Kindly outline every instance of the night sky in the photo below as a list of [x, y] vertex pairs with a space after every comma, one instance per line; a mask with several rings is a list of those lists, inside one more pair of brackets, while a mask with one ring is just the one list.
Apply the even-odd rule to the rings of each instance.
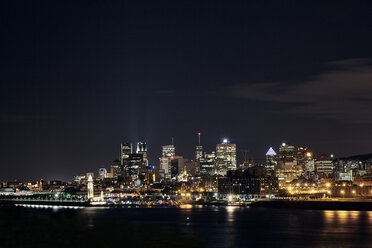
[[158, 164], [162, 145], [170, 144], [173, 135], [177, 154], [192, 158], [198, 132], [202, 132], [202, 143], [208, 151], [214, 150], [217, 143], [226, 136], [241, 149], [248, 149], [250, 157], [262, 159], [270, 145], [276, 150], [282, 141], [308, 147], [316, 153], [330, 153], [341, 156], [372, 152], [372, 3], [353, 1], [309, 1], [305, 3], [301, 1], [209, 1], [135, 1], [2, 1], [0, 9], [1, 40], [0, 61], [0, 180], [71, 179], [73, 175], [96, 170], [101, 167], [109, 168], [110, 162], [119, 156], [120, 142], [148, 142], [150, 164]]

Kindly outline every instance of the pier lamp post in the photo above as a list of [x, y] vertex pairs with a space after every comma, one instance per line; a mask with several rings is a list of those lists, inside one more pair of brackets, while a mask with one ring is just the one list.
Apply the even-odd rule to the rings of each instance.
[[363, 189], [364, 184], [360, 184], [361, 189], [360, 193], [361, 192], [360, 194], [363, 195], [364, 192]]
[[344, 199], [345, 192], [346, 191], [342, 190], [340, 191], [343, 196]]

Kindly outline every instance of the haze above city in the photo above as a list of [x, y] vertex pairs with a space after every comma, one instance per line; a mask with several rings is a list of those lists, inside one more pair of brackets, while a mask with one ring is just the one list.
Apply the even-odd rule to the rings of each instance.
[[23, 179], [55, 179], [70, 180], [73, 175], [109, 166], [112, 161], [119, 158], [120, 143], [143, 141], [148, 143], [149, 164], [158, 164], [162, 145], [169, 145], [173, 136], [177, 154], [192, 159], [198, 131], [202, 133], [201, 142], [207, 152], [215, 150], [215, 145], [225, 138], [237, 144], [237, 150], [246, 149], [253, 158], [263, 159], [269, 147], [277, 149], [282, 142], [308, 147], [316, 153], [331, 153], [338, 157], [372, 152], [372, 81], [372, 61], [371, 2], [362, 6], [339, 0], [336, 5], [326, 4], [267, 1], [258, 3], [243, 1], [208, 1], [191, 3], [187, 1], [142, 1], [107, 3], [79, 2], [16, 2], [8, 1], [0, 9], [1, 28], [0, 85], [0, 163], [2, 171], [0, 180]]

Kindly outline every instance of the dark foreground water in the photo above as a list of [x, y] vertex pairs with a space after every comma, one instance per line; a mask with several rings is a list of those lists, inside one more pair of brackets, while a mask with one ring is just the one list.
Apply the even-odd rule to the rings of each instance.
[[[185, 245], [186, 241], [173, 237], [174, 233], [197, 241], [194, 247], [307, 247], [372, 247], [372, 211], [332, 211], [283, 209], [247, 208], [233, 207], [194, 207], [190, 208], [122, 208], [118, 209], [90, 208], [79, 210], [73, 214], [87, 220], [82, 224], [88, 226], [91, 231], [105, 222], [105, 225], [126, 223], [136, 227], [152, 227], [148, 229], [139, 230], [139, 235], [146, 237], [145, 233], [160, 229], [169, 231], [169, 233], [161, 234], [157, 239], [167, 239], [169, 235]], [[111, 232], [107, 233], [100, 231], [95, 237], [102, 240], [111, 239]], [[33, 210], [47, 217], [56, 213], [51, 210]], [[125, 247], [136, 246], [136, 242], [126, 246], [124, 240], [122, 244], [117, 244], [117, 247]], [[156, 237], [152, 243], [151, 247], [158, 247]], [[171, 246], [181, 246], [174, 242]], [[143, 243], [137, 243], [139, 247]], [[106, 247], [115, 247], [110, 245]], [[194, 245], [186, 245], [191, 247]]]

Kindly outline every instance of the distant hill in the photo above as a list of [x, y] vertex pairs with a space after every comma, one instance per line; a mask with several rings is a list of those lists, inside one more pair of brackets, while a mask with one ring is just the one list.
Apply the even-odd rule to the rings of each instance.
[[367, 154], [355, 155], [346, 157], [338, 158], [340, 160], [358, 160], [363, 161], [368, 160], [372, 160], [372, 153]]

